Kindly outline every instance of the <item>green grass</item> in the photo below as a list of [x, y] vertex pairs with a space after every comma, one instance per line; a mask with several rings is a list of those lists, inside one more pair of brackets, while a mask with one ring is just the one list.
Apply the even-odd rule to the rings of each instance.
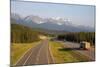
[[29, 49], [37, 45], [39, 42], [36, 42], [32, 43], [22, 43], [24, 44], [20, 43], [12, 43], [11, 46], [11, 65], [15, 64], [21, 56], [23, 56], [24, 53]]
[[58, 42], [56, 42], [50, 41], [49, 44], [51, 48], [51, 50], [52, 52], [56, 63], [63, 63], [76, 62], [84, 61], [88, 61], [91, 60], [87, 57], [75, 51], [70, 50], [68, 51], [62, 51], [58, 49], [63, 49], [63, 47], [62, 43]]

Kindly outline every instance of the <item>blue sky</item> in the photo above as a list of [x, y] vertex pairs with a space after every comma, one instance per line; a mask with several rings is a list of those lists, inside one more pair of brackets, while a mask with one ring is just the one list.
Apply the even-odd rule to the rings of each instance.
[[73, 24], [80, 25], [89, 26], [94, 27], [95, 21], [95, 6], [90, 6], [76, 5], [58, 4], [44, 3], [29, 2], [14, 1], [12, 1], [11, 4], [11, 11], [12, 13], [16, 13], [21, 15], [24, 16], [33, 15], [37, 15], [43, 17], [47, 17], [45, 18], [50, 17], [60, 17], [70, 19]]

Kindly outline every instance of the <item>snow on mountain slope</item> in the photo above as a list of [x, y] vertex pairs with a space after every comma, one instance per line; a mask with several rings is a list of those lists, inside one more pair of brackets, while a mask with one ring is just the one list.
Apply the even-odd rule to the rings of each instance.
[[90, 27], [88, 27], [81, 25], [76, 25], [72, 24], [71, 20], [69, 19], [67, 19], [59, 17], [43, 18], [41, 17], [32, 15], [28, 16], [22, 18], [20, 15], [16, 14], [11, 14], [11, 20], [15, 20], [16, 22], [16, 23], [24, 25], [29, 27], [36, 28], [41, 28], [51, 30], [65, 31], [68, 32], [91, 32], [95, 31], [94, 28]]

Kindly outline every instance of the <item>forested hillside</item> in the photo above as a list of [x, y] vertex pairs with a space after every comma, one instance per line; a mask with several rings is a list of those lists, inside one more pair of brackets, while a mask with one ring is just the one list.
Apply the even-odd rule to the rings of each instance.
[[27, 43], [32, 42], [40, 40], [39, 39], [38, 35], [41, 33], [37, 31], [32, 31], [34, 30], [30, 28], [22, 25], [16, 24], [11, 24], [11, 42], [14, 43]]
[[78, 42], [85, 41], [90, 42], [93, 46], [95, 43], [95, 32], [75, 32], [71, 33], [71, 32], [64, 35], [59, 35], [57, 38], [57, 39], [62, 40], [70, 41], [74, 42]]

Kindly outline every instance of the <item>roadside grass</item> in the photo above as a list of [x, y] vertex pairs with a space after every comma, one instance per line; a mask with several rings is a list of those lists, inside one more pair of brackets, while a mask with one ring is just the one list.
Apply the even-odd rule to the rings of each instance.
[[79, 62], [90, 61], [90, 59], [86, 56], [83, 55], [78, 52], [74, 51], [70, 50], [72, 51], [68, 50], [70, 51], [61, 51], [58, 49], [63, 49], [63, 44], [59, 42], [50, 41], [49, 43], [51, 51], [53, 54], [53, 58], [54, 56], [55, 63], [64, 63], [75, 62]]
[[36, 46], [39, 42], [35, 42], [31, 43], [11, 43], [11, 65], [15, 64], [21, 56], [23, 56], [24, 53], [29, 49]]

